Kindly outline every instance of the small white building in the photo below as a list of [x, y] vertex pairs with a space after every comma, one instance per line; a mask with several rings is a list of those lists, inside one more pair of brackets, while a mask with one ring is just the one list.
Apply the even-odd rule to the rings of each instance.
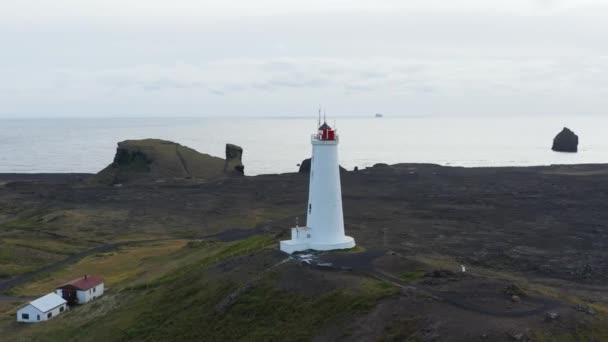
[[56, 290], [56, 294], [60, 296], [67, 301], [69, 305], [84, 304], [101, 296], [104, 292], [104, 282], [103, 278], [89, 275], [84, 275], [83, 277], [75, 279], [60, 286]]
[[67, 301], [54, 293], [50, 293], [31, 302], [27, 305], [17, 311], [17, 322], [32, 323], [46, 321], [64, 312], [67, 308]]

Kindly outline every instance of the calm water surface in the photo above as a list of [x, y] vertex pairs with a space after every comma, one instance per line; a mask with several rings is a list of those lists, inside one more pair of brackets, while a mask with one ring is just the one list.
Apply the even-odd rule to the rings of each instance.
[[[224, 145], [228, 142], [243, 146], [245, 170], [248, 175], [291, 172], [297, 171], [297, 164], [310, 155], [310, 135], [315, 129], [316, 119], [291, 119], [265, 118], [237, 119], [233, 118], [75, 119], [0, 120], [0, 173], [15, 172], [23, 173], [46, 172], [97, 172], [112, 162], [117, 142], [128, 139], [157, 138], [175, 141], [204, 153], [224, 157]], [[503, 118], [499, 119], [477, 118], [416, 117], [412, 118], [338, 118], [337, 125], [340, 141], [340, 163], [347, 168], [371, 166], [376, 163], [433, 163], [456, 166], [516, 166], [608, 162], [608, 119], [600, 117], [581, 117]], [[579, 154], [554, 153], [550, 150], [552, 139], [564, 126], [572, 128], [580, 137]]]

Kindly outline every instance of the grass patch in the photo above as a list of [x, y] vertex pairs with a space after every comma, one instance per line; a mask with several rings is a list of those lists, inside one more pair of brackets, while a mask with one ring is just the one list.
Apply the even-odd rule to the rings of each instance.
[[[214, 306], [229, 294], [237, 286], [229, 282], [217, 282], [201, 287], [197, 287], [201, 280], [191, 279], [185, 283], [183, 276], [172, 283], [181, 285], [171, 291], [160, 290], [166, 292], [159, 300], [158, 307], [168, 308], [164, 312], [150, 311], [127, 332], [127, 336], [150, 341], [171, 339], [184, 340], [212, 340], [216, 341], [231, 340], [270, 341], [274, 340], [289, 341], [298, 341], [309, 340], [321, 329], [335, 318], [354, 313], [368, 311], [382, 298], [395, 294], [399, 290], [389, 283], [373, 280], [365, 280], [360, 290], [334, 290], [313, 298], [303, 296], [296, 293], [275, 288], [272, 275], [267, 275], [251, 289], [243, 294], [222, 314], [215, 313]], [[195, 273], [187, 273], [189, 278]]]
[[362, 246], [359, 245], [355, 246], [355, 247], [347, 249], [342, 249], [334, 251], [334, 253], [339, 253], [350, 254], [361, 253], [366, 251], [366, 248]]
[[209, 265], [216, 264], [232, 257], [252, 253], [264, 248], [275, 245], [276, 241], [270, 237], [265, 235], [256, 235], [243, 240], [227, 243], [213, 241], [203, 242], [197, 241], [192, 244], [187, 244], [183, 251], [183, 255], [176, 257], [178, 263], [174, 265], [175, 272], [167, 272], [163, 275], [141, 280], [132, 285], [137, 288], [147, 288], [160, 286], [167, 282], [171, 282], [186, 273], [195, 272], [200, 269], [208, 267]]
[[56, 239], [42, 239], [38, 238], [32, 239], [16, 239], [8, 238], [3, 241], [8, 245], [12, 245], [20, 247], [24, 247], [43, 251], [56, 254], [60, 254], [67, 255], [76, 253], [82, 250], [82, 248], [75, 246], [71, 244], [68, 244]]
[[64, 256], [37, 249], [33, 249], [28, 247], [7, 244], [2, 241], [0, 244], [0, 274], [4, 276], [14, 276], [30, 272], [64, 258]]
[[15, 313], [17, 308], [18, 308], [24, 304], [25, 303], [17, 302], [10, 302], [0, 301], [0, 318], [14, 318]]
[[65, 267], [42, 278], [13, 289], [11, 293], [21, 296], [33, 296], [47, 293], [63, 283], [86, 274], [91, 274], [103, 277], [107, 287], [112, 287], [148, 270], [158, 262], [162, 262], [164, 257], [171, 255], [186, 245], [188, 241], [180, 240], [165, 241], [122, 247], [112, 252], [95, 254], [84, 258], [76, 263]]
[[366, 279], [362, 282], [361, 287], [366, 295], [376, 298], [382, 298], [391, 296], [395, 295], [399, 293], [399, 288], [389, 282], [380, 280], [370, 279]]
[[214, 257], [219, 261], [226, 258], [249, 253], [269, 246], [275, 244], [275, 240], [268, 236], [264, 235], [256, 235], [243, 240], [236, 241], [228, 245], [218, 253]]
[[419, 269], [414, 271], [404, 273], [400, 275], [399, 276], [399, 280], [400, 279], [407, 282], [414, 282], [423, 278], [426, 273], [426, 271]]
[[[236, 298], [230, 305], [220, 312], [216, 311], [215, 307], [242, 285], [236, 282], [230, 272], [208, 272], [208, 266], [236, 256], [257, 252], [276, 242], [268, 236], [255, 236], [247, 239], [230, 243], [197, 243], [189, 246], [186, 240], [175, 253], [160, 258], [171, 267], [164, 276], [154, 278], [157, 286], [142, 286], [125, 288], [119, 292], [107, 294], [91, 305], [79, 307], [47, 323], [23, 328], [15, 323], [9, 324], [9, 334], [5, 335], [6, 340], [59, 341], [94, 341], [103, 340], [124, 341], [136, 339], [142, 341], [185, 340], [229, 341], [238, 340], [266, 340], [297, 341], [310, 340], [328, 325], [349, 322], [345, 317], [371, 310], [380, 299], [396, 295], [400, 289], [387, 282], [364, 278], [357, 287], [330, 289], [313, 297], [302, 295], [295, 291], [285, 290], [276, 285], [278, 277], [271, 273], [263, 273], [263, 266], [255, 263], [254, 259], [247, 258], [242, 262], [252, 262], [251, 267], [257, 267], [263, 275]], [[121, 252], [106, 256], [111, 259], [120, 256]], [[156, 267], [162, 263], [148, 263], [146, 267]], [[104, 259], [103, 255], [90, 257], [89, 259]]]

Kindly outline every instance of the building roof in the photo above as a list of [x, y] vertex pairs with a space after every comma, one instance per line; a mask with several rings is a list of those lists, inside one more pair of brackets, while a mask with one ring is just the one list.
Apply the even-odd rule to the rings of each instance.
[[62, 298], [54, 293], [50, 293], [33, 301], [29, 303], [42, 312], [45, 313], [63, 304], [68, 303]]
[[330, 130], [332, 129], [325, 121], [319, 128], [319, 130]]
[[85, 276], [75, 279], [64, 284], [57, 288], [72, 287], [82, 291], [88, 290], [97, 286], [104, 282], [103, 278], [94, 276], [85, 275]]

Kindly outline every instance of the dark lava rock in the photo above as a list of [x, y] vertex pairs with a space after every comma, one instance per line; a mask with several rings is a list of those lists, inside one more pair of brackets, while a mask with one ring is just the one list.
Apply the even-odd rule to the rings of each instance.
[[577, 135], [568, 128], [564, 127], [562, 131], [554, 137], [553, 143], [552, 150], [559, 152], [578, 152], [578, 144], [579, 140]]
[[509, 332], [508, 335], [510, 339], [510, 340], [517, 341], [523, 341], [527, 340], [526, 335], [520, 332]]
[[298, 173], [310, 173], [311, 163], [311, 158], [306, 158], [308, 159], [303, 160], [301, 164], [300, 165]]
[[518, 297], [527, 296], [527, 292], [526, 292], [520, 287], [516, 284], [510, 284], [504, 289], [504, 293], [510, 296], [516, 296]]
[[92, 182], [107, 184], [124, 184], [132, 182], [160, 182], [181, 179], [213, 180], [228, 175], [225, 171], [226, 160], [198, 152], [192, 149], [174, 142], [155, 139], [145, 139], [143, 140], [128, 140], [119, 142], [113, 162], [92, 178]]
[[592, 266], [588, 264], [586, 264], [581, 268], [576, 271], [576, 275], [580, 278], [587, 279], [592, 278], [594, 274], [594, 271]]
[[589, 306], [585, 304], [578, 304], [575, 306], [575, 310], [588, 314], [592, 316], [595, 316], [597, 313], [594, 309]]
[[429, 272], [425, 274], [422, 283], [426, 285], [436, 285], [445, 283], [449, 282], [458, 281], [462, 276], [462, 274], [458, 274], [454, 272], [447, 270], [439, 269], [441, 270], [436, 270]]
[[545, 315], [545, 321], [549, 322], [558, 320], [560, 316], [559, 313], [555, 312], [547, 312]]
[[232, 144], [226, 144], [226, 159], [224, 169], [225, 172], [238, 174], [240, 175], [244, 175], [244, 166], [242, 163], [242, 159], [243, 149], [239, 146]]
[[452, 278], [456, 276], [456, 273], [453, 272], [449, 270], [434, 270], [434, 271], [426, 273], [424, 276], [424, 277], [431, 278]]
[[[299, 164], [300, 166], [298, 172], [301, 173], [310, 173], [311, 165], [311, 158], [306, 158], [308, 159], [303, 160], [301, 164]], [[341, 166], [340, 167], [340, 172], [344, 172], [347, 171], [346, 169]]]

